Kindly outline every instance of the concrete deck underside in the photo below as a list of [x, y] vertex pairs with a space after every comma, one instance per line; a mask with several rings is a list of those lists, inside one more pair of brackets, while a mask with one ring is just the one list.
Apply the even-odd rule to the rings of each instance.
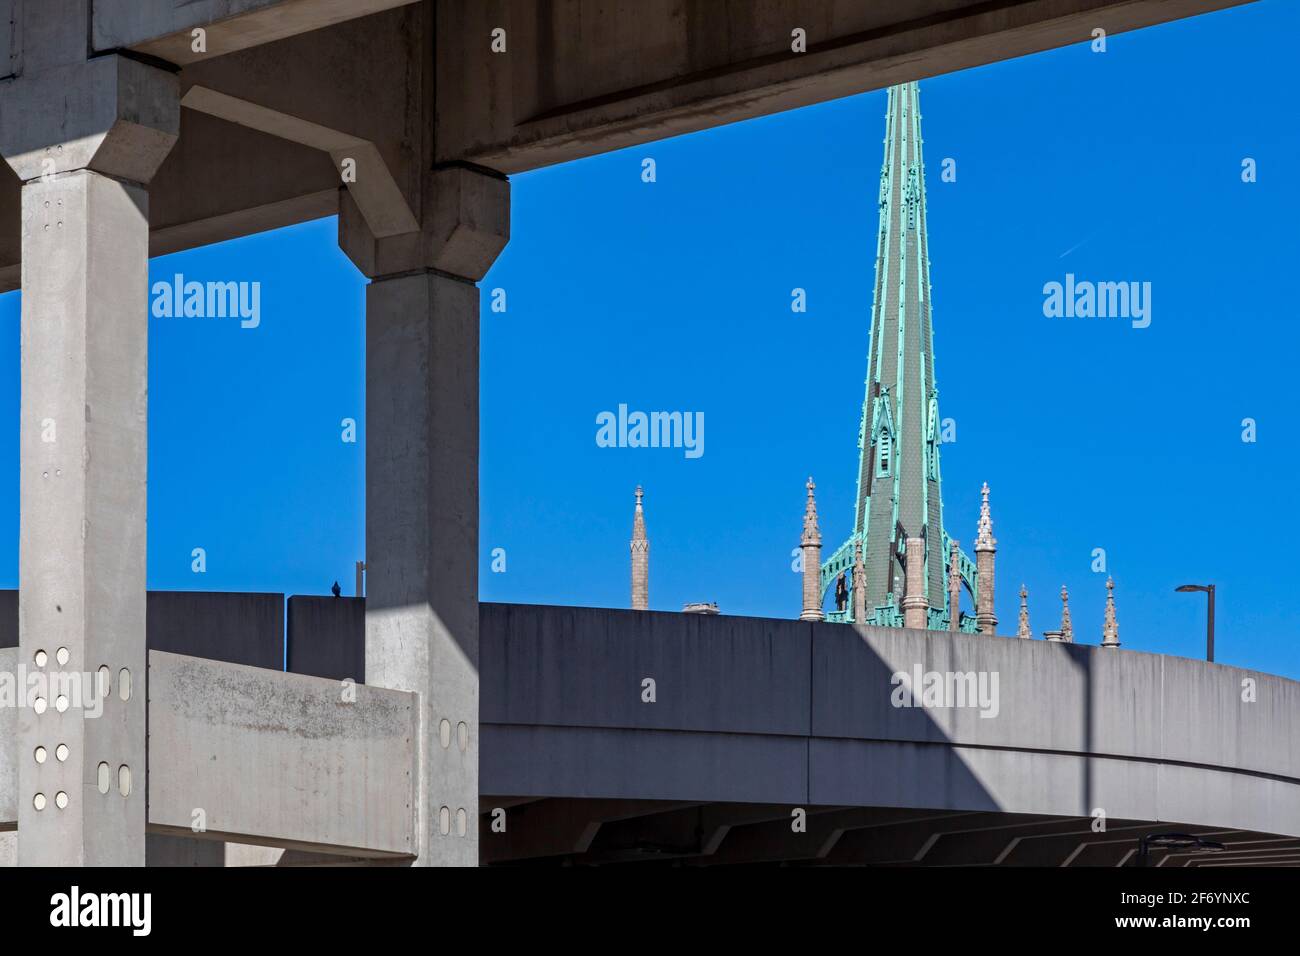
[[[215, 91], [374, 146], [410, 206], [417, 207], [420, 160], [417, 101], [429, 94], [436, 100], [436, 162], [468, 162], [508, 174], [1090, 39], [1095, 27], [1112, 34], [1245, 3], [1250, 0], [755, 0], [727, 4], [706, 0], [440, 0], [435, 4], [397, 0], [95, 0], [90, 6], [91, 52], [128, 51], [178, 69], [183, 96], [195, 87]], [[182, 112], [181, 136], [151, 185], [150, 253], [159, 255], [337, 213], [340, 179], [328, 153], [310, 145], [279, 135], [188, 108]], [[0, 167], [0, 291], [19, 283], [19, 182], [7, 167]], [[11, 14], [17, 0], [0, 0], [0, 50], [10, 49], [10, 75], [23, 72], [22, 44]], [[791, 31], [807, 31], [807, 53], [791, 53]], [[491, 32], [506, 29], [507, 51], [491, 53]], [[191, 30], [206, 29], [205, 53], [194, 52]]]

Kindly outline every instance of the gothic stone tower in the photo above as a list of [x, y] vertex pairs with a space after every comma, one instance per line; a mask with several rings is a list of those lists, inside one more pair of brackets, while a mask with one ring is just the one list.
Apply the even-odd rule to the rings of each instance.
[[[879, 228], [866, 392], [859, 434], [859, 470], [853, 535], [822, 566], [821, 583], [823, 595], [842, 571], [852, 572], [855, 545], [861, 541], [864, 557], [866, 624], [903, 627], [905, 598], [913, 621], [924, 619], [928, 628], [948, 629], [950, 620], [949, 564], [957, 559], [959, 576], [975, 600], [977, 589], [976, 565], [952, 543], [943, 526], [939, 449], [941, 427], [935, 381], [924, 172], [917, 83], [907, 83], [889, 89], [884, 158], [879, 187]], [[910, 576], [919, 593], [907, 594], [907, 549], [922, 549], [911, 557], [919, 563]], [[827, 616], [832, 620], [852, 620], [851, 610], [837, 611]], [[960, 622], [961, 630], [976, 630], [973, 616]]]

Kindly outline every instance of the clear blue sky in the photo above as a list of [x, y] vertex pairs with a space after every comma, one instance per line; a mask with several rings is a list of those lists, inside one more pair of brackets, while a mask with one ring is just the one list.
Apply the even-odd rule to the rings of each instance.
[[[1125, 647], [1197, 657], [1204, 653], [1204, 597], [1172, 593], [1184, 581], [1219, 584], [1218, 659], [1300, 678], [1295, 575], [1300, 424], [1291, 392], [1297, 343], [1294, 288], [1300, 161], [1293, 67], [1300, 8], [1283, 0], [1262, 3], [1110, 39], [1104, 55], [1079, 46], [922, 82], [940, 412], [957, 421], [957, 442], [943, 447], [946, 526], [966, 546], [973, 540], [981, 481], [993, 487], [1001, 631], [1015, 633], [1018, 584], [1028, 584], [1036, 633], [1058, 623], [1060, 585], [1069, 585], [1077, 640], [1099, 642], [1105, 575], [1092, 573], [1093, 548], [1106, 549]], [[824, 540], [837, 544], [849, 532], [870, 314], [885, 94], [878, 92], [514, 177], [512, 241], [481, 286], [507, 290], [507, 313], [482, 312], [481, 596], [484, 600], [626, 606], [633, 487], [644, 484], [651, 541], [651, 606], [673, 610], [687, 601], [717, 600], [725, 613], [796, 617], [801, 599], [789, 552], [798, 543], [805, 476], [816, 476]], [[333, 219], [154, 260], [150, 277], [262, 281], [262, 325], [248, 330], [229, 320], [151, 319], [149, 587], [325, 593], [336, 578], [347, 590], [364, 544], [364, 281], [336, 249]], [[0, 296], [0, 588], [17, 583], [18, 295]], [[1043, 285], [1069, 272], [1083, 279], [1152, 282], [1152, 324], [1043, 317]], [[595, 416], [618, 408], [704, 412], [705, 455], [688, 460], [680, 450], [597, 448]], [[339, 440], [343, 417], [362, 423], [356, 445]], [[207, 549], [208, 573], [191, 573], [191, 548]], [[808, 290], [808, 313], [790, 312], [792, 288]], [[1241, 182], [1242, 158], [1258, 161], [1258, 183]], [[1258, 420], [1258, 442], [1241, 442], [1244, 417]], [[957, 160], [957, 182], [939, 181], [943, 158]], [[643, 158], [656, 159], [657, 183], [641, 182]], [[495, 547], [507, 550], [506, 573], [489, 570]]]

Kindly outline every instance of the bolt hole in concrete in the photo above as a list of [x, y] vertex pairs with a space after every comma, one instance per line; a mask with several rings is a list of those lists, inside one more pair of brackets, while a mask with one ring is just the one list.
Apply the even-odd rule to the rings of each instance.
[[111, 679], [111, 670], [105, 665], [98, 668], [98, 691], [100, 698], [105, 697], [110, 693]]
[[439, 731], [441, 745], [445, 750], [450, 746], [450, 740], [451, 726], [449, 720], [445, 719], [440, 720]]
[[56, 699], [56, 708], [57, 712], [62, 713], [68, 709], [69, 703], [68, 698], [64, 695], [59, 695]]
[[469, 733], [467, 724], [463, 721], [458, 723], [457, 732], [457, 737], [459, 749], [463, 752], [467, 751]]
[[33, 703], [33, 709], [37, 715], [43, 714], [47, 708], [47, 703], [44, 697], [37, 697]]
[[443, 806], [439, 812], [439, 818], [440, 832], [444, 835], [450, 834], [450, 823], [451, 819], [449, 807]]
[[46, 798], [43, 793], [36, 793], [33, 799], [33, 805], [36, 811], [42, 811], [46, 805]]
[[48, 658], [47, 653], [43, 650], [36, 650], [34, 657], [34, 662], [37, 667], [42, 668], [46, 665]]
[[129, 766], [123, 765], [119, 767], [118, 776], [118, 787], [120, 794], [124, 797], [129, 796], [131, 789], [131, 772]]
[[68, 649], [65, 647], [60, 647], [56, 653], [56, 660], [59, 666], [64, 666], [68, 663], [70, 656]]
[[131, 692], [131, 676], [128, 669], [123, 668], [119, 671], [118, 682], [118, 690], [120, 699], [125, 702], [129, 700]]
[[65, 762], [69, 755], [69, 749], [67, 745], [60, 743], [56, 749], [56, 758], [61, 762]]
[[66, 808], [68, 804], [68, 796], [66, 792], [60, 791], [56, 793], [55, 802], [56, 806], [60, 809]]
[[37, 746], [34, 752], [34, 759], [39, 764], [43, 764], [47, 758], [47, 750], [42, 746]]
[[97, 770], [97, 788], [101, 794], [107, 794], [110, 788], [111, 782], [111, 770], [110, 765], [106, 762], [99, 762]]
[[457, 832], [458, 836], [462, 837], [466, 836], [467, 830], [467, 814], [463, 807], [457, 810]]

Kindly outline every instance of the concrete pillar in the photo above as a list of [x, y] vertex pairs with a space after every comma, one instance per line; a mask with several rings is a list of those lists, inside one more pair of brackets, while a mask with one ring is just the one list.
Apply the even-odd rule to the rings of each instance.
[[[176, 76], [116, 55], [85, 62], [84, 18], [80, 29], [40, 31], [24, 40], [25, 72], [6, 93], [0, 118], [0, 150], [22, 181], [19, 660], [26, 673], [39, 675], [29, 703], [18, 712], [19, 865], [144, 865], [146, 816], [146, 524], [148, 183], [175, 140], [180, 120]], [[73, 0], [55, 0], [68, 17], [85, 8]]]
[[820, 585], [820, 556], [821, 540], [815, 502], [815, 484], [810, 476], [806, 485], [807, 493], [801, 545], [802, 573], [802, 611], [799, 620], [812, 621], [820, 621], [824, 619]]
[[904, 627], [911, 629], [926, 629], [928, 625], [928, 599], [925, 592], [925, 541], [918, 537], [906, 538], [905, 553], [905, 596], [902, 603], [904, 615]]
[[421, 233], [377, 239], [347, 192], [341, 192], [340, 245], [372, 280], [367, 290], [366, 513], [366, 679], [369, 684], [416, 692], [421, 696], [420, 763], [415, 790], [419, 865], [478, 865], [479, 728], [478, 577], [479, 291], [476, 285], [509, 237], [509, 183], [485, 171], [457, 167], [432, 173], [425, 183]]

